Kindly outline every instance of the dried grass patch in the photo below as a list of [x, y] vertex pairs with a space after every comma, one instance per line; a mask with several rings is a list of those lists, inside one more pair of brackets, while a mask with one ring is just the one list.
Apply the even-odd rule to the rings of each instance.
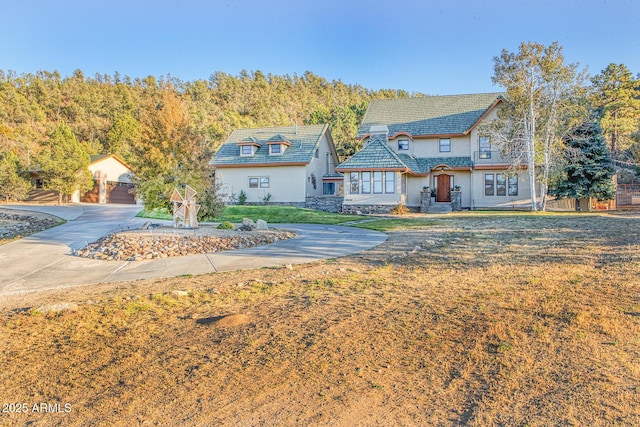
[[[71, 402], [74, 410], [68, 414], [36, 414], [3, 416], [2, 423], [20, 425], [30, 421], [48, 425], [369, 425], [580, 425], [599, 426], [640, 424], [640, 363], [640, 258], [636, 241], [640, 225], [625, 218], [579, 217], [571, 227], [571, 219], [520, 220], [507, 217], [502, 225], [487, 218], [447, 219], [427, 228], [394, 233], [384, 245], [356, 256], [282, 269], [268, 269], [122, 284], [120, 289], [94, 289], [93, 304], [81, 304], [77, 311], [57, 313], [5, 312], [0, 323], [0, 364], [0, 396], [3, 400]], [[170, 289], [189, 289], [188, 296], [175, 296]]]

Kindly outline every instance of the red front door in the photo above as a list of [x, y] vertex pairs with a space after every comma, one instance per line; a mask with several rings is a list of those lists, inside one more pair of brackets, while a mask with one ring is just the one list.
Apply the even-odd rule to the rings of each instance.
[[437, 187], [436, 202], [451, 202], [450, 192], [451, 188], [450, 187], [451, 180], [451, 176], [446, 174], [442, 174], [437, 176]]

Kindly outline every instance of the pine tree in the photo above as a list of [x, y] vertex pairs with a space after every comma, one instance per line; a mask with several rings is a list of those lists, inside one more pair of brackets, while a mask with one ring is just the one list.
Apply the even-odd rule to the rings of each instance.
[[601, 128], [597, 122], [586, 122], [575, 128], [573, 132], [565, 138], [567, 166], [564, 179], [552, 193], [556, 196], [576, 199], [585, 198], [596, 198], [600, 200], [609, 200], [615, 198], [614, 184], [612, 179], [615, 173], [612, 158]]
[[84, 193], [92, 188], [93, 183], [91, 174], [88, 169], [90, 158], [86, 144], [79, 142], [67, 124], [61, 123], [51, 134], [48, 140], [43, 142], [43, 148], [39, 158], [42, 173], [44, 180], [44, 189], [53, 190], [59, 192], [59, 203], [61, 203], [64, 196], [70, 195], [77, 190]]
[[26, 177], [26, 174], [17, 155], [11, 151], [0, 152], [0, 198], [3, 198], [7, 203], [11, 200], [21, 200], [26, 197], [31, 188], [31, 184]]

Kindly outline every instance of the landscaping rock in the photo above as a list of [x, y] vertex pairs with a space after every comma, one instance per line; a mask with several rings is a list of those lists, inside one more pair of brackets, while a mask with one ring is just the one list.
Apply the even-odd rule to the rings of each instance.
[[254, 221], [248, 218], [243, 218], [242, 224], [239, 228], [240, 231], [253, 231], [256, 227]]
[[258, 219], [256, 223], [256, 230], [268, 230], [268, 226], [267, 222], [261, 219]]
[[0, 213], [0, 224], [6, 222], [6, 224], [0, 226], [0, 239], [11, 239], [35, 233], [49, 228], [55, 225], [56, 221], [51, 218], [8, 213]]
[[172, 227], [165, 227], [154, 230], [132, 230], [109, 235], [81, 249], [75, 250], [74, 255], [81, 257], [111, 261], [124, 260], [133, 261], [150, 260], [170, 257], [227, 251], [273, 243], [281, 240], [295, 237], [295, 233], [283, 230], [256, 231], [251, 233], [246, 233], [235, 230], [220, 230], [213, 226], [202, 226], [196, 230], [176, 229]]

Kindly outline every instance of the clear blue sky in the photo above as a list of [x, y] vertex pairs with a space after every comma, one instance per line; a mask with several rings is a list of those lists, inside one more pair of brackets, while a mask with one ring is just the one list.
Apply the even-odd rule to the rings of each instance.
[[502, 89], [491, 83], [494, 58], [504, 49], [515, 52], [522, 41], [538, 42], [547, 45], [557, 40], [563, 47], [567, 62], [578, 62], [594, 76], [610, 63], [623, 63], [635, 74], [640, 73], [640, 2], [636, 0], [479, 0], [312, 0], [212, 0], [103, 1], [83, 0], [0, 0], [0, 69], [26, 73], [57, 70], [64, 76], [71, 75], [75, 69], [81, 69], [86, 75], [119, 73], [133, 77], [171, 75], [183, 80], [207, 79], [216, 70], [236, 75], [243, 69], [281, 75], [302, 74], [308, 70], [329, 80], [338, 80], [372, 89], [401, 89], [429, 94], [455, 94], [497, 91]]

